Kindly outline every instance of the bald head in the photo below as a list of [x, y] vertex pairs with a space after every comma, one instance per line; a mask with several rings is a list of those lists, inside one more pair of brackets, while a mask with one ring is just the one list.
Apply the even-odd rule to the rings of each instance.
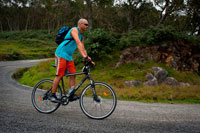
[[83, 19], [79, 19], [78, 24], [78, 25], [86, 23], [88, 23], [88, 21], [87, 20], [82, 18]]
[[78, 22], [78, 26], [81, 33], [87, 30], [88, 26], [88, 21], [85, 19], [80, 19]]

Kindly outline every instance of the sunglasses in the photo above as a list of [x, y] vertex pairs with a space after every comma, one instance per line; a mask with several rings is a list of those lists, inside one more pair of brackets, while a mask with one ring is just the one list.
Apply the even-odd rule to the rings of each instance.
[[88, 26], [88, 24], [83, 24], [82, 22], [83, 25]]

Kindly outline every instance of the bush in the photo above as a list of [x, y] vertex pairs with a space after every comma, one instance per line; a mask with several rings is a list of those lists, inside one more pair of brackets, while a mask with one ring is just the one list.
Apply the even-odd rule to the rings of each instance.
[[122, 36], [118, 45], [119, 50], [120, 49], [123, 49], [127, 47], [133, 46], [144, 45], [141, 41], [141, 39], [143, 35], [143, 33], [141, 32], [136, 31], [133, 31], [129, 32], [129, 33]]
[[170, 41], [168, 40], [172, 41], [177, 39], [177, 34], [175, 33], [177, 33], [175, 29], [170, 26], [164, 26], [160, 25], [162, 26], [154, 26], [156, 27], [151, 26], [148, 30], [145, 31], [143, 37], [142, 36], [141, 41], [149, 45], [153, 45], [158, 43], [161, 42], [166, 41]]
[[129, 33], [122, 36], [118, 45], [119, 48], [124, 48], [132, 46], [144, 45], [142, 46], [149, 45], [157, 45], [161, 43], [159, 42], [172, 41], [181, 40], [185, 42], [186, 43], [198, 43], [199, 47], [200, 45], [200, 38], [197, 36], [188, 35], [187, 33], [181, 33], [176, 31], [173, 27], [169, 26], [164, 26], [160, 25], [162, 26], [152, 26], [148, 29], [141, 32], [135, 31], [129, 32]]
[[97, 29], [90, 31], [85, 34], [86, 38], [85, 41], [85, 45], [87, 46], [85, 46], [88, 53], [91, 57], [96, 59], [97, 60], [103, 58], [105, 58], [109, 53], [113, 52], [114, 49], [116, 45], [117, 40], [113, 34], [104, 30], [105, 29]]
[[47, 30], [40, 30], [36, 31], [20, 31], [4, 32], [0, 33], [0, 39], [16, 40], [27, 39], [31, 39], [46, 40], [54, 40], [56, 35], [55, 36], [55, 32], [53, 32], [49, 35]]

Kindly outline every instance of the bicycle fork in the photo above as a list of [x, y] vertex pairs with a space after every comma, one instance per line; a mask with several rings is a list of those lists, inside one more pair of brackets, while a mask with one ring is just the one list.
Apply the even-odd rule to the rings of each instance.
[[89, 79], [91, 84], [93, 95], [94, 95], [93, 100], [99, 103], [100, 101], [100, 100], [97, 95], [96, 93], [94, 81], [89, 75]]

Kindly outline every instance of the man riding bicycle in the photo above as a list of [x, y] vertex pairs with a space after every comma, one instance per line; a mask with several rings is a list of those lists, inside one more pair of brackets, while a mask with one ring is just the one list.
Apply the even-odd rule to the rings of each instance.
[[[84, 59], [86, 61], [90, 61], [91, 59], [87, 54], [87, 53], [84, 46], [84, 42], [82, 38], [82, 33], [86, 31], [88, 27], [88, 21], [85, 19], [80, 19], [78, 22], [78, 27], [75, 27], [71, 29], [70, 30], [65, 37], [66, 39], [73, 38], [73, 40], [66, 40], [61, 43], [56, 50], [55, 54], [56, 68], [56, 77], [54, 78], [53, 85], [51, 92], [51, 93], [48, 98], [53, 102], [59, 102], [59, 100], [56, 96], [55, 94], [59, 83], [61, 79], [65, 74], [66, 69], [68, 69], [68, 72], [71, 73], [75, 73], [76, 71], [74, 63], [72, 57], [73, 54], [77, 48]], [[72, 76], [70, 76], [69, 85], [70, 88], [68, 92], [69, 100], [72, 101], [78, 99], [78, 96], [72, 93], [75, 86], [75, 75]], [[91, 63], [95, 64], [94, 62]]]

